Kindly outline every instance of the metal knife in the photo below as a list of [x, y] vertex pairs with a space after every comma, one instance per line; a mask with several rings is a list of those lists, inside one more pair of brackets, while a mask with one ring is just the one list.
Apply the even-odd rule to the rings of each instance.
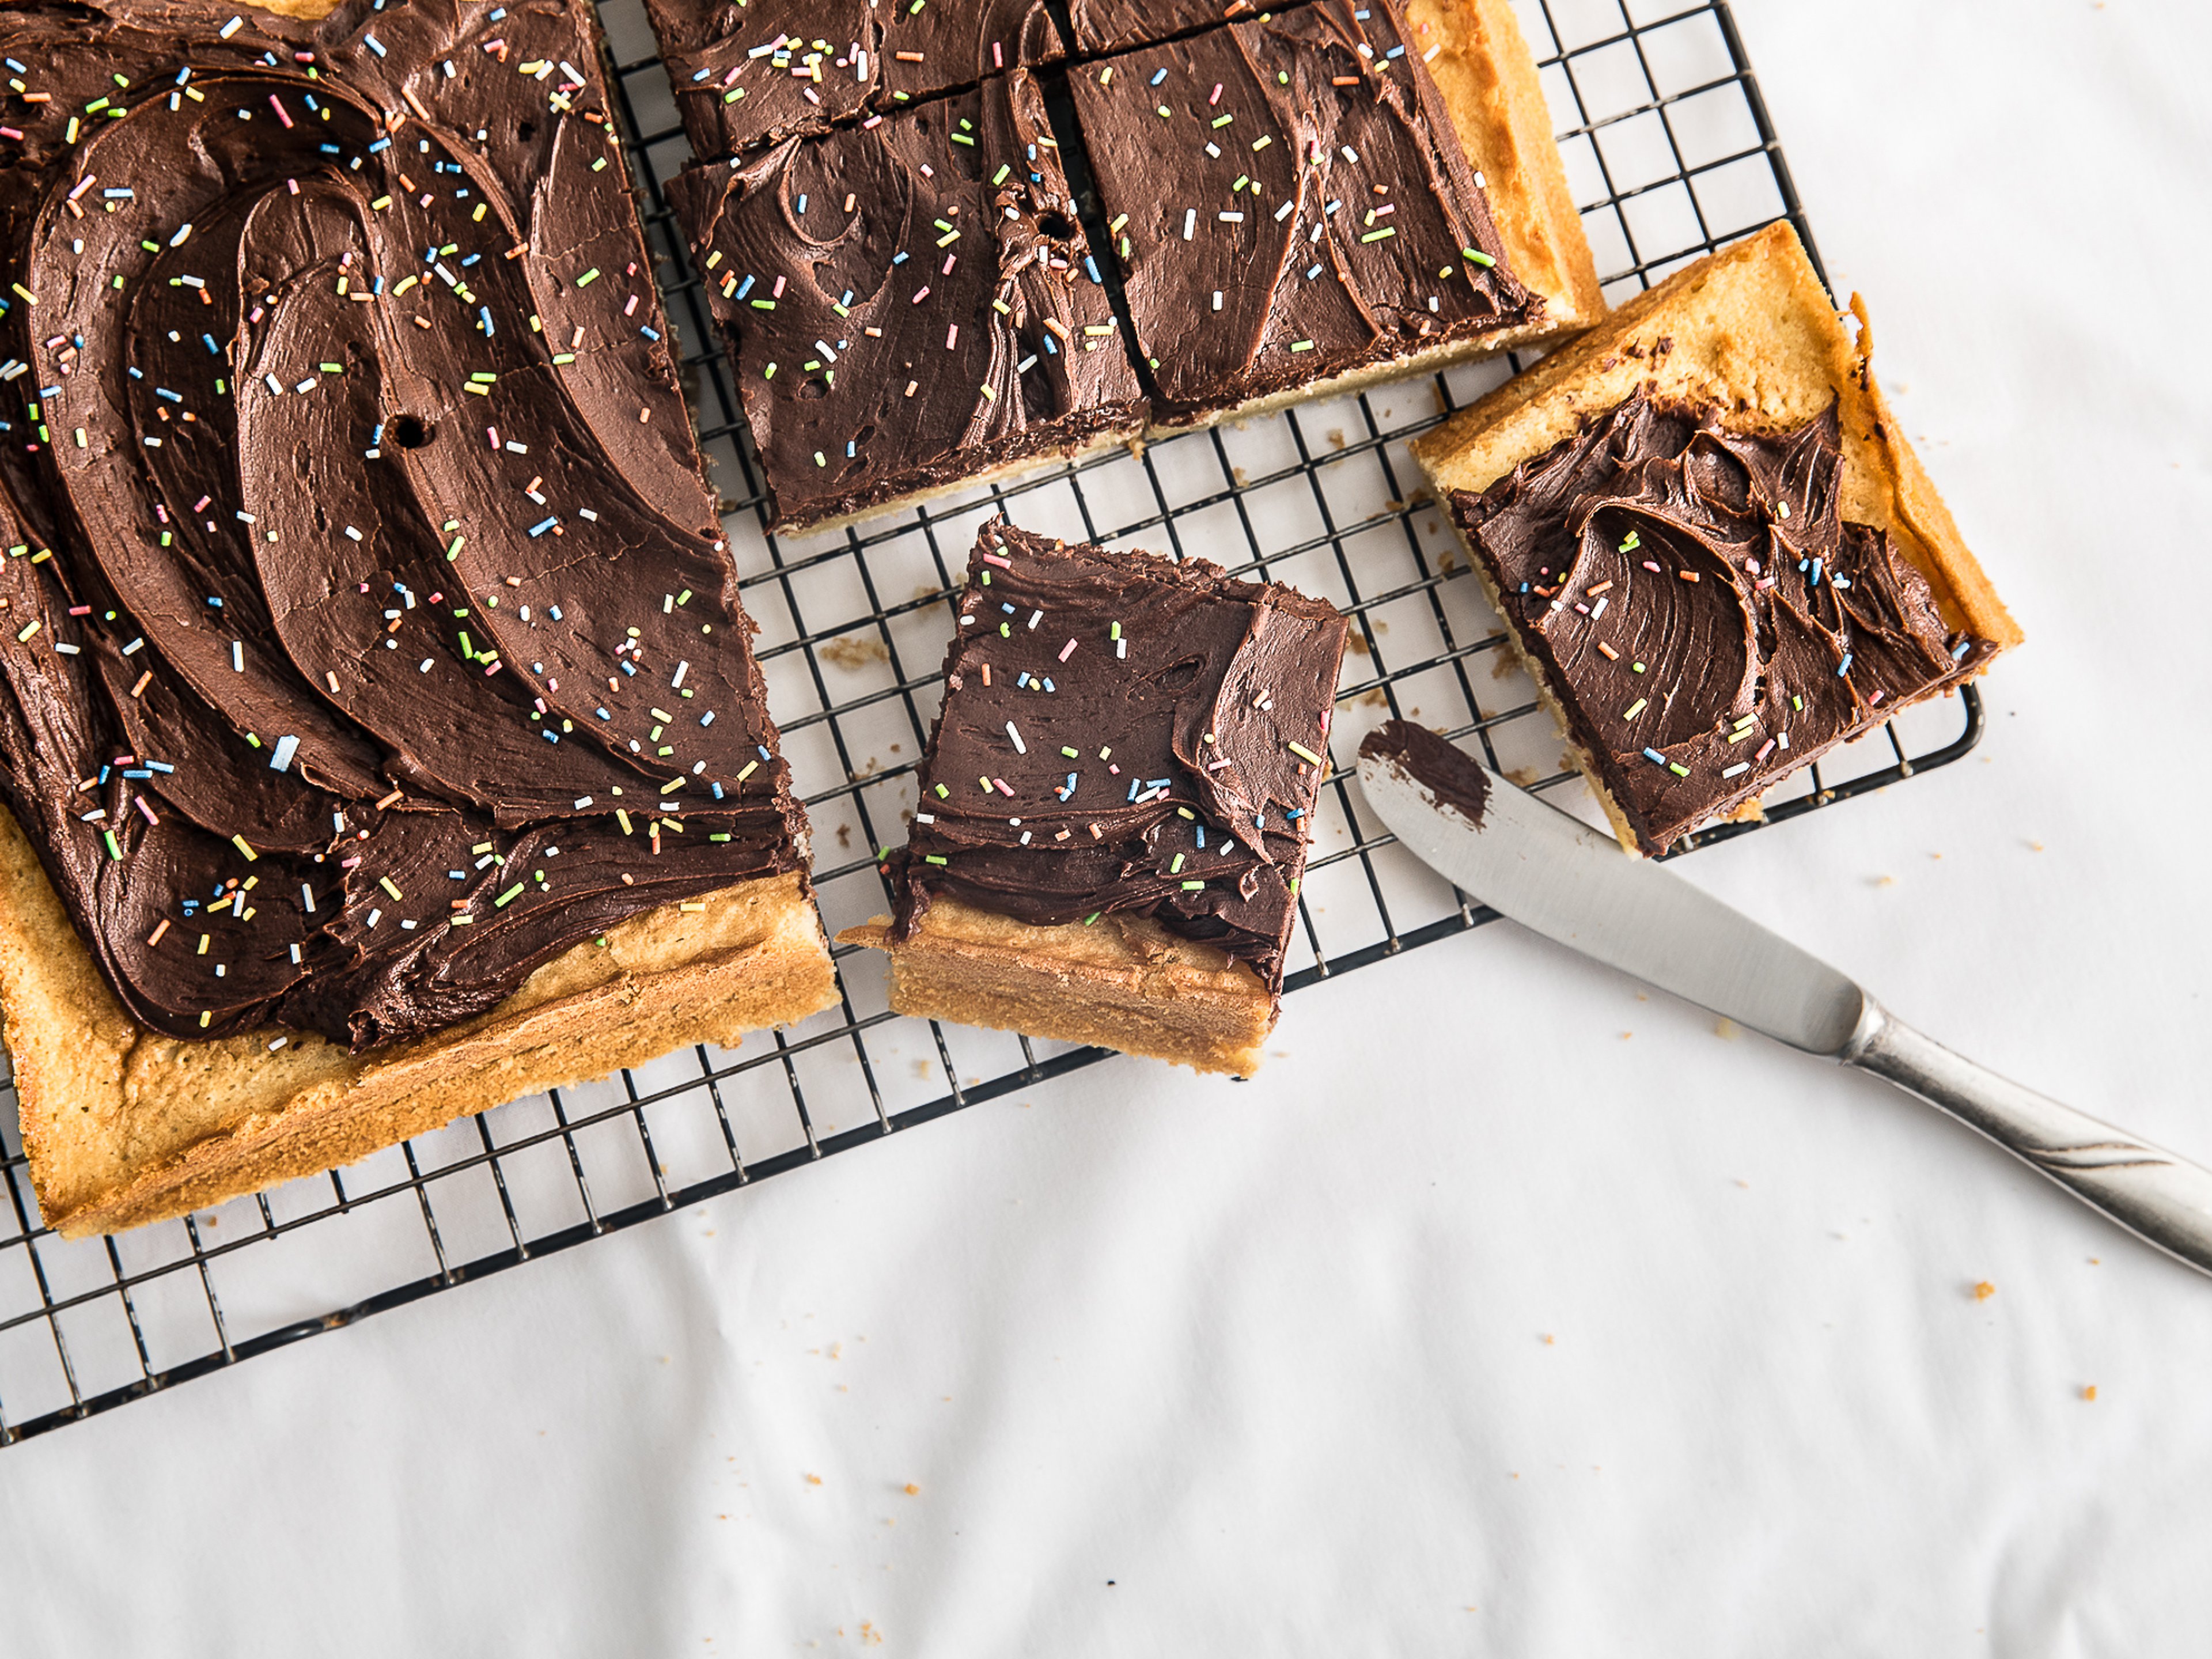
[[1392, 720], [1363, 743], [1358, 770], [1368, 804], [1402, 844], [1468, 895], [1534, 931], [1778, 1041], [1875, 1074], [1965, 1123], [2137, 1237], [2197, 1270], [2212, 1274], [2212, 1172], [1995, 1074], [1902, 1024], [1848, 977], [1657, 865], [1626, 856], [1614, 840], [1491, 773], [1447, 740], [1419, 726]]

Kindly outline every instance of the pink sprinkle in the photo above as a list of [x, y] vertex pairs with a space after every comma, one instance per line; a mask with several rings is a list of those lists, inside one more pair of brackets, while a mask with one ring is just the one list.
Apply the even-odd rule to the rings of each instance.
[[287, 182], [289, 192], [296, 197], [300, 192], [296, 178], [288, 178]]
[[981, 556], [985, 562], [1002, 568], [1011, 569], [1011, 561], [1004, 557], [986, 552]]
[[1059, 653], [1058, 659], [1064, 664], [1077, 647], [1077, 641], [1072, 637]]
[[1329, 730], [1333, 710], [1328, 708], [1321, 711], [1319, 719], [1321, 732], [1325, 736]]
[[784, 276], [778, 276], [773, 287], [771, 297], [780, 299], [782, 295], [788, 278]]
[[1770, 737], [1755, 755], [1754, 761], [1763, 763], [1776, 747], [1775, 740]]
[[160, 821], [148, 805], [143, 796], [133, 796], [134, 803], [150, 825], [158, 827]]
[[1650, 571], [1656, 572], [1661, 571], [1662, 567], [1655, 562], [1648, 560], [1642, 562], [1642, 568]]
[[1004, 69], [1002, 43], [994, 40], [992, 46], [994, 68]]
[[88, 605], [69, 607], [68, 614], [73, 617], [87, 615], [90, 612], [91, 608]]
[[1878, 704], [1882, 699], [1885, 695], [1885, 691], [1881, 690], [1876, 690], [1871, 696], [1869, 699], [1869, 706]]
[[283, 124], [288, 130], [292, 128], [295, 124], [276, 95], [273, 93], [269, 95], [269, 100]]
[[1005, 795], [1012, 799], [1015, 793], [1006, 782], [1002, 779], [994, 779], [994, 786]]
[[494, 450], [497, 450], [500, 446], [500, 439], [495, 427], [486, 427], [489, 446]]
[[96, 175], [87, 175], [69, 192], [68, 200], [76, 201], [92, 187], [96, 181]]
[[19, 130], [10, 127], [0, 127], [0, 136], [10, 140], [21, 141], [25, 135]]
[[1212, 771], [1221, 769], [1233, 764], [1232, 761], [1226, 757], [1208, 763], [1206, 769]]
[[204, 495], [195, 505], [192, 510], [196, 513], [204, 511], [208, 506], [211, 501], [211, 495]]
[[930, 291], [928, 286], [925, 283], [913, 296], [913, 303], [919, 304], [926, 298]]
[[502, 662], [495, 660], [484, 672], [485, 675], [488, 678], [497, 673], [503, 665]]
[[954, 349], [958, 331], [958, 325], [956, 322], [949, 326], [946, 342], [946, 349], [950, 350]]
[[634, 294], [629, 296], [623, 314], [626, 317], [634, 315], [639, 301], [638, 296]]
[[957, 256], [948, 254], [939, 273], [949, 276], [957, 263]]
[[861, 124], [863, 130], [871, 130], [881, 124], [884, 118], [882, 115], [877, 114], [872, 116], [866, 121]]
[[1217, 106], [1223, 89], [1222, 83], [1216, 83], [1208, 100], [1209, 106]]

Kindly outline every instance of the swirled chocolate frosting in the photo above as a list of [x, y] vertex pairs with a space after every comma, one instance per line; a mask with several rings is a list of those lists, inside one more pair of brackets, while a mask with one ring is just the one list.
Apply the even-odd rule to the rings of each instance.
[[1015, 72], [974, 91], [819, 137], [796, 138], [738, 163], [694, 167], [673, 180], [670, 192], [729, 344], [740, 398], [782, 525], [799, 526], [861, 511], [1012, 463], [1048, 459], [1142, 428], [1145, 404], [1099, 271], [1089, 256], [1042, 99], [1033, 76]]
[[1440, 96], [1390, 0], [1318, 0], [1290, 11], [1132, 52], [1072, 76], [1070, 84], [1139, 345], [1157, 391], [1154, 416], [1170, 423], [1199, 419], [1251, 401], [1539, 319], [1544, 302], [1509, 273], [1498, 232]]
[[132, 2], [9, 7], [0, 23], [9, 87], [0, 137], [1, 292], [0, 542], [0, 783], [109, 986], [143, 1025], [185, 1036], [290, 1024], [361, 1048], [435, 1031], [497, 1005], [536, 966], [629, 914], [802, 863], [802, 825], [775, 748], [731, 560], [702, 484], [600, 77], [598, 37], [584, 0], [345, 5], [317, 24], [222, 6]]
[[981, 532], [959, 604], [959, 631], [947, 655], [945, 697], [921, 774], [920, 802], [907, 846], [890, 855], [899, 933], [908, 933], [937, 892], [1036, 926], [1088, 922], [1107, 913], [1136, 913], [1248, 963], [1277, 990], [1308, 848], [1309, 817], [1326, 774], [1328, 722], [1347, 625], [1331, 605], [1279, 586], [1235, 580], [1211, 563], [1065, 544], [994, 522]]
[[1790, 432], [1731, 431], [1714, 411], [1655, 403], [1639, 393], [1480, 492], [1452, 491], [1449, 510], [1505, 601], [1509, 622], [1549, 682], [1574, 737], [1648, 853], [1658, 854], [1688, 830], [1746, 802], [1831, 747], [1870, 729], [1903, 705], [1966, 677], [1993, 647], [1944, 624], [1927, 580], [1884, 532], [1841, 517], [1843, 460], [1836, 408]]
[[647, 12], [668, 70], [687, 135], [702, 159], [726, 156], [949, 91], [965, 89], [1002, 70], [1044, 64], [1060, 57], [1064, 43], [1043, 0], [649, 0]]

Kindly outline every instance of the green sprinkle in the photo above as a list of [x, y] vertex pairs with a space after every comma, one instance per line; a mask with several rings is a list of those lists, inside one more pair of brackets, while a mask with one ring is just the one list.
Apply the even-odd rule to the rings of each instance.
[[1084, 925], [1088, 926], [1095, 924], [1103, 912], [1096, 912], [1085, 919]]
[[950, 792], [948, 788], [941, 783], [934, 786], [935, 792], [939, 799], [949, 799]]
[[941, 855], [926, 854], [925, 859], [926, 862], [939, 866], [944, 866], [947, 864], [947, 860]]
[[1668, 769], [1675, 775], [1686, 777], [1690, 775], [1690, 770], [1687, 767], [1678, 763], [1669, 763]]
[[1179, 874], [1185, 860], [1185, 854], [1178, 851], [1171, 862], [1170, 874]]
[[992, 179], [993, 185], [996, 185], [1003, 183], [1011, 173], [1011, 164], [1002, 164]]
[[1188, 880], [1181, 884], [1182, 890], [1188, 891], [1202, 890], [1206, 884], [1201, 880]]
[[1365, 234], [1359, 238], [1363, 244], [1370, 243], [1394, 236], [1397, 234], [1395, 227], [1385, 227]]
[[579, 277], [576, 285], [580, 288], [588, 285], [598, 278], [601, 273], [598, 267], [593, 267]]
[[503, 908], [525, 890], [525, 884], [518, 882], [498, 896], [495, 901], [495, 908]]
[[1632, 669], [1633, 672], [1640, 674], [1645, 672], [1645, 665], [1640, 661], [1632, 663]]
[[1211, 128], [1218, 129], [1231, 123], [1233, 119], [1233, 114], [1225, 112], [1210, 122]]
[[112, 830], [107, 830], [103, 832], [106, 845], [112, 859], [119, 861], [124, 856]]
[[1483, 268], [1493, 268], [1497, 262], [1493, 258], [1475, 248], [1468, 247], [1462, 250], [1463, 257], [1469, 261]]
[[1293, 353], [1306, 351], [1314, 349], [1314, 343], [1310, 339], [1303, 339], [1292, 342], [1290, 349]]

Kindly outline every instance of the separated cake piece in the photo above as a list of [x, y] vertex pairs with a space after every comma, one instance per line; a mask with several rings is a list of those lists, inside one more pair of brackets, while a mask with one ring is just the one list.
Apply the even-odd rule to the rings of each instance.
[[822, 1008], [835, 992], [808, 886], [806, 842], [667, 349], [585, 0], [506, 9], [420, 0], [301, 21], [247, 8], [118, 3], [9, 7], [0, 43], [20, 90], [0, 191], [14, 281], [0, 350], [22, 404], [0, 424], [0, 988], [32, 1173], [46, 1221], [71, 1234], [155, 1218], [352, 1158], [463, 1112]]
[[[1257, 412], [1298, 398], [1346, 390], [1585, 327], [1603, 308], [1525, 44], [1504, 9], [1460, 0], [1401, 14], [1393, 0], [1314, 0], [1313, 3], [1129, 52], [1073, 72], [1070, 87], [1138, 344], [1155, 389], [1154, 422], [1172, 427]], [[1495, 173], [1510, 222], [1500, 223], [1485, 190]]]
[[1315, 801], [1328, 770], [1328, 730], [1346, 624], [1332, 606], [1280, 586], [1231, 580], [1216, 565], [1060, 544], [993, 523], [975, 548], [908, 843], [888, 857], [895, 913], [839, 936], [890, 951], [893, 1007], [904, 1013], [1103, 1045], [1213, 1071], [1249, 1074], [1274, 1021]]
[[1870, 369], [1871, 330], [1856, 297], [1856, 340], [1836, 313], [1790, 226], [1781, 222], [1677, 274], [1578, 340], [1413, 446], [1626, 847], [1654, 855], [1714, 818], [1756, 814], [1758, 796], [1792, 770], [1915, 702], [1956, 685], [2021, 638], [1893, 419]]
[[735, 164], [693, 167], [670, 188], [729, 348], [740, 398], [783, 529], [822, 529], [956, 486], [1133, 438], [1143, 429], [1146, 405], [1099, 272], [1088, 254], [1042, 95], [1032, 76], [1012, 73], [980, 88], [855, 128], [793, 140]]
[[1064, 44], [1043, 0], [647, 0], [647, 9], [672, 82], [687, 136], [702, 160], [724, 157], [948, 91], [965, 89], [1002, 70], [1049, 63], [1060, 56]]

